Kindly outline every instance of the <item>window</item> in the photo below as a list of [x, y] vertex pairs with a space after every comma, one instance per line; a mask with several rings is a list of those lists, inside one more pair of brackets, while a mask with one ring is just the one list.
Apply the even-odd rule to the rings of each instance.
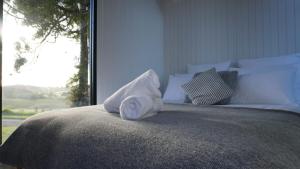
[[95, 50], [93, 47], [95, 42], [94, 37], [95, 18], [94, 9], [96, 1], [92, 0], [57, 1], [47, 0], [40, 0], [38, 4], [35, 0], [4, 0], [3, 4], [2, 57], [2, 138], [3, 142], [24, 119], [35, 114], [50, 110], [90, 105], [96, 103], [95, 89]]

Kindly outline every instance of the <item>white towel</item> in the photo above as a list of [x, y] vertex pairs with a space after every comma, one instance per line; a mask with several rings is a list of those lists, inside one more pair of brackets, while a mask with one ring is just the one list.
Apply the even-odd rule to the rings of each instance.
[[126, 98], [133, 95], [144, 95], [149, 96], [152, 98], [159, 98], [161, 97], [161, 93], [158, 88], [159, 88], [160, 84], [158, 75], [152, 70], [150, 69], [126, 85], [121, 88], [108, 98], [104, 101], [104, 108], [109, 112], [120, 112], [119, 106], [120, 107], [122, 101]]
[[152, 116], [156, 114], [157, 112], [161, 110], [163, 103], [161, 99], [162, 98], [151, 98], [150, 96], [142, 95], [133, 95], [135, 96], [130, 96], [124, 99], [121, 104], [120, 109], [120, 115], [122, 119], [127, 120], [137, 120]]

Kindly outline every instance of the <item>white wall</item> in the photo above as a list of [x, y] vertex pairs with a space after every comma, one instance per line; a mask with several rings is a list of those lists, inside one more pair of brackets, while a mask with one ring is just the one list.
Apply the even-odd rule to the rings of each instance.
[[102, 103], [104, 99], [110, 95], [119, 88], [133, 79], [140, 74], [150, 68], [154, 69], [159, 75], [163, 75], [163, 20], [158, 3], [154, 0], [99, 0], [97, 6], [98, 25], [97, 38], [97, 65], [97, 72], [98, 80], [97, 97], [98, 103]]
[[300, 52], [300, 0], [100, 0], [98, 3], [98, 45], [97, 50], [98, 60], [98, 103], [101, 103], [106, 97], [144, 71], [149, 68], [154, 68], [162, 78], [163, 86], [165, 86], [169, 74], [176, 73], [185, 72], [187, 64], [215, 63], [233, 59], [277, 56], [291, 53]]
[[164, 23], [164, 50], [166, 75], [177, 72], [185, 72], [187, 63], [213, 63], [220, 62], [231, 59], [277, 56], [296, 52], [300, 52], [300, 0], [162, 0]]

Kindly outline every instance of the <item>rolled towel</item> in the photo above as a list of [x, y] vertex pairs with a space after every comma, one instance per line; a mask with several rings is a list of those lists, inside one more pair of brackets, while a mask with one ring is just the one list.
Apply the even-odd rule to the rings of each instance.
[[152, 98], [161, 97], [161, 93], [158, 88], [160, 87], [159, 77], [158, 76], [154, 71], [150, 69], [126, 85], [122, 87], [118, 90], [112, 95], [104, 101], [104, 108], [109, 112], [118, 112], [120, 111], [119, 107], [120, 107], [122, 101], [129, 96], [134, 95], [146, 95], [151, 97]]
[[161, 99], [162, 98], [154, 98], [154, 99], [146, 95], [134, 95], [126, 98], [122, 101], [120, 108], [120, 115], [122, 119], [127, 120], [137, 120], [152, 116], [156, 114], [157, 112], [161, 110], [163, 103]]

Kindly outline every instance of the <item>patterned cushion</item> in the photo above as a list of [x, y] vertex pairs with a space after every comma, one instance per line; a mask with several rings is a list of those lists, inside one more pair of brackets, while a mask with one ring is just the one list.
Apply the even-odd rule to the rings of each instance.
[[[219, 71], [218, 73], [222, 79], [231, 89], [235, 90], [237, 86], [238, 80], [238, 72], [236, 71]], [[230, 103], [231, 97], [224, 99], [217, 103], [215, 104], [218, 105], [225, 105]], [[198, 73], [196, 73], [193, 78], [194, 78], [200, 75], [202, 72]]]
[[193, 104], [198, 105], [209, 105], [217, 103], [222, 100], [231, 97], [233, 93], [233, 91], [222, 79], [218, 73], [217, 73], [215, 68], [214, 68], [204, 72], [203, 72], [197, 76], [189, 82], [183, 85], [182, 86], [182, 87], [192, 101]]

